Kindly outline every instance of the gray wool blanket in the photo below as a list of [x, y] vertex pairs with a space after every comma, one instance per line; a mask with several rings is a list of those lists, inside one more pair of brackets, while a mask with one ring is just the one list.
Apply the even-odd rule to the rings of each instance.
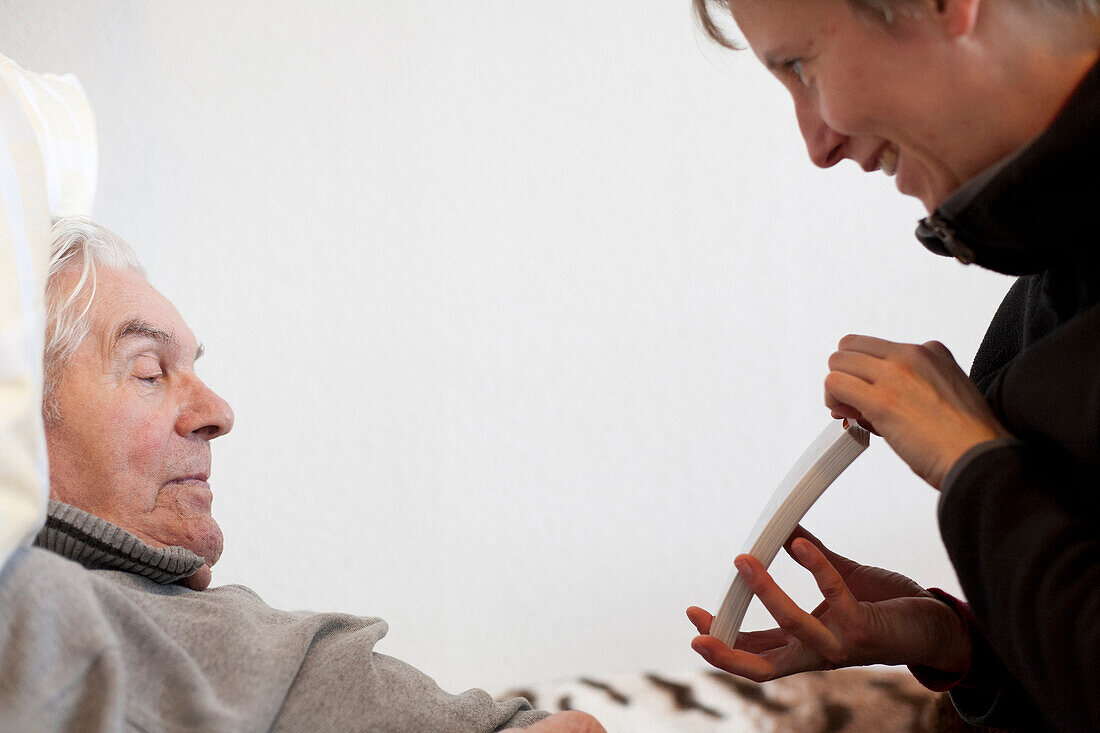
[[526, 726], [547, 716], [520, 698], [495, 703], [488, 693], [474, 689], [455, 695], [442, 691], [431, 678], [407, 664], [374, 650], [388, 629], [381, 619], [334, 613], [293, 613], [272, 609], [247, 587], [229, 585], [198, 592], [159, 581], [194, 572], [195, 557], [180, 548], [152, 548], [111, 524], [66, 505], [51, 503], [50, 521], [40, 534], [36, 546], [19, 550], [0, 571], [0, 726], [3, 730], [308, 731], [487, 731]]

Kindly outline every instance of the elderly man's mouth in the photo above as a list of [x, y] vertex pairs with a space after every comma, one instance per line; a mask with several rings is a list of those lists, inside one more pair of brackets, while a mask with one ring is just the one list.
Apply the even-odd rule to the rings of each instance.
[[190, 509], [208, 513], [212, 504], [213, 495], [209, 484], [204, 475], [195, 475], [175, 478], [165, 483], [163, 490], [169, 490], [171, 494], [175, 494], [177, 503], [186, 504]]
[[168, 484], [176, 484], [209, 490], [210, 488], [208, 481], [204, 479], [196, 477], [184, 477], [169, 481]]

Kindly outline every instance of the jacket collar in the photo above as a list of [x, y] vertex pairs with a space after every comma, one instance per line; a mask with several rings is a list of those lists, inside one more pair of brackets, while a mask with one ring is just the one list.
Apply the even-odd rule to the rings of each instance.
[[918, 225], [916, 236], [930, 251], [1010, 275], [1027, 275], [1097, 257], [1097, 218], [1094, 212], [1100, 191], [1100, 134], [1100, 62], [1089, 71], [1049, 127], [1032, 142], [964, 184]]

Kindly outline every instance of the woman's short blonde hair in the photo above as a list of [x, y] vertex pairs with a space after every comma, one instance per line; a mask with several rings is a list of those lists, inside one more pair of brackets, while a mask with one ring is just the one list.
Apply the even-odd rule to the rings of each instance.
[[[730, 37], [715, 19], [714, 12], [721, 12], [726, 18], [730, 16], [729, 0], [692, 0], [695, 16], [706, 35], [724, 47], [737, 50], [742, 49], [743, 45]], [[881, 22], [890, 23], [905, 7], [917, 4], [921, 0], [844, 0], [856, 9]], [[1100, 14], [1100, 0], [1022, 0], [1047, 6], [1052, 9], [1067, 12]], [[936, 0], [937, 7], [942, 7], [945, 0]]]

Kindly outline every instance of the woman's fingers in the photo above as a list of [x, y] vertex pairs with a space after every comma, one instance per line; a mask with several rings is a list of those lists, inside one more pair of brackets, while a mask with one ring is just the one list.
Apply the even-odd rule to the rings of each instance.
[[801, 525], [797, 525], [795, 529], [784, 545], [788, 553], [797, 560], [792, 550], [792, 544], [796, 539], [803, 538], [812, 543], [825, 557], [828, 561], [844, 578], [860, 564], [831, 550], [820, 540]]
[[838, 346], [839, 350], [856, 351], [880, 358], [886, 357], [897, 343], [872, 336], [857, 334], [848, 334], [840, 339]]
[[838, 351], [830, 356], [827, 363], [830, 371], [847, 373], [860, 379], [870, 384], [874, 384], [879, 378], [879, 373], [883, 363], [883, 359], [859, 352], [851, 351]]
[[692, 606], [687, 609], [687, 616], [700, 634], [709, 634], [710, 628], [713, 621], [713, 617], [710, 613], [699, 607]]
[[802, 660], [802, 666], [797, 668], [789, 667], [778, 669], [770, 656], [774, 656], [778, 649], [783, 659], [791, 659], [791, 653], [782, 654], [783, 648], [797, 643], [792, 637], [781, 629], [739, 633], [734, 649], [729, 648], [717, 638], [707, 635], [714, 617], [702, 608], [692, 606], [687, 609], [688, 618], [702, 635], [692, 640], [692, 647], [710, 664], [726, 671], [760, 681], [814, 668], [807, 660]]
[[805, 538], [799, 538], [792, 543], [793, 556], [800, 564], [812, 573], [821, 592], [831, 611], [841, 619], [855, 619], [858, 613], [858, 602], [853, 596], [840, 572], [832, 565], [818, 547]]
[[[742, 632], [738, 635], [734, 648], [753, 653], [758, 653], [770, 650], [788, 643], [792, 640], [789, 634], [780, 628], [763, 631]], [[693, 606], [687, 609], [687, 616], [700, 634], [708, 635], [714, 618], [710, 613], [701, 608]]]
[[939, 341], [934, 340], [923, 343], [921, 347], [930, 354], [933, 360], [948, 368], [953, 368], [958, 371], [963, 372], [961, 368], [958, 364], [952, 353], [945, 344]]
[[737, 649], [731, 649], [715, 637], [705, 635], [696, 637], [691, 644], [693, 649], [698, 653], [711, 665], [736, 675], [758, 682], [767, 681], [791, 672], [778, 672], [773, 664], [760, 655]]
[[812, 533], [806, 529], [799, 523], [792, 532], [784, 544], [784, 547], [789, 548], [794, 539], [803, 538], [809, 541], [823, 551], [828, 551], [824, 544]]
[[[771, 630], [747, 632], [740, 632], [737, 637], [734, 648], [756, 654], [774, 649], [789, 643], [792, 639], [790, 635], [781, 629], [777, 628]], [[708, 634], [714, 618], [710, 613], [701, 608], [692, 606], [687, 609], [687, 616], [700, 634]]]
[[956, 371], [962, 373], [949, 349], [939, 341], [928, 341], [921, 345], [893, 342], [866, 336], [849, 335], [840, 340], [837, 351], [828, 360], [829, 371], [849, 374], [869, 383], [902, 384], [916, 376], [922, 381], [933, 383], [942, 382], [944, 373]]
[[850, 419], [857, 419], [866, 417], [863, 411], [864, 407], [874, 394], [874, 388], [872, 384], [860, 378], [844, 372], [832, 371], [826, 377], [824, 382], [825, 390], [825, 405], [832, 411]]
[[711, 665], [752, 680], [765, 681], [804, 671], [873, 663], [894, 664], [927, 664], [929, 660], [947, 659], [952, 666], [964, 669], [970, 658], [967, 631], [953, 611], [908, 578], [882, 569], [861, 565], [829, 551], [817, 538], [799, 525], [785, 544], [795, 560], [812, 573], [825, 600], [811, 614], [805, 612], [781, 590], [758, 560], [743, 554], [734, 561], [742, 578], [779, 624], [779, 628], [739, 634], [733, 649], [708, 634], [714, 618], [702, 608], [688, 608], [688, 616], [702, 635], [692, 640], [692, 647]]
[[752, 591], [760, 600], [781, 628], [809, 648], [829, 659], [842, 656], [838, 641], [819, 619], [801, 609], [774, 581], [760, 562], [748, 555], [741, 555], [734, 562]]
[[855, 419], [865, 426], [870, 425], [913, 470], [933, 487], [938, 489], [949, 468], [974, 445], [1008, 433], [946, 347], [936, 340], [918, 344], [896, 343], [867, 336], [848, 335], [840, 340], [838, 351], [829, 358], [830, 373], [825, 378], [825, 403], [833, 415]]
[[887, 340], [870, 336], [854, 334], [848, 334], [840, 339], [837, 350], [856, 352], [880, 359], [885, 358], [895, 353], [900, 344]]
[[773, 650], [791, 643], [793, 639], [788, 633], [781, 629], [777, 628], [763, 631], [741, 632], [738, 636], [734, 648], [755, 654], [759, 654]]
[[939, 341], [931, 341], [921, 345], [897, 343], [867, 336], [848, 335], [840, 340], [837, 351], [830, 356], [827, 363], [830, 370], [830, 375], [847, 374], [871, 385], [879, 384], [896, 385], [908, 382], [917, 374], [922, 381], [934, 380], [942, 369], [949, 365], [956, 366], [953, 357], [948, 349]]
[[[708, 663], [732, 673], [760, 682], [806, 671], [827, 668], [821, 656], [797, 640], [777, 629], [766, 632], [754, 632], [742, 635], [732, 650], [713, 636], [698, 636], [692, 642], [692, 646]], [[744, 643], [752, 647], [761, 647], [759, 651], [742, 648], [744, 636], [749, 638]]]

